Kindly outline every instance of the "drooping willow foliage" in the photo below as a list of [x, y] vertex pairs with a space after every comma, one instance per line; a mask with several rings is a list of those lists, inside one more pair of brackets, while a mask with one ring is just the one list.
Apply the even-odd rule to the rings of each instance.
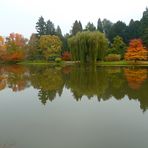
[[78, 33], [76, 35], [70, 38], [69, 39], [68, 41], [69, 47], [71, 51], [73, 60], [76, 61], [80, 61], [82, 63], [95, 63], [97, 59], [98, 60], [103, 60], [107, 49], [108, 47], [108, 41], [103, 33], [97, 32], [93, 32], [88, 31], [84, 32]]

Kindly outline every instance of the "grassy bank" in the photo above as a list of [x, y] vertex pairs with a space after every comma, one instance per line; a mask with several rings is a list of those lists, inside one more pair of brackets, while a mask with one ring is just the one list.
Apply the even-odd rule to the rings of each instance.
[[62, 65], [60, 66], [67, 65], [72, 65], [76, 62], [72, 61], [63, 61], [59, 63], [58, 62], [54, 62], [40, 61], [22, 61], [24, 62], [20, 62], [16, 64], [25, 65], [44, 65], [55, 66], [59, 65], [58, 66]]
[[96, 65], [99, 66], [148, 66], [148, 61], [136, 61], [138, 62], [130, 61], [121, 61], [107, 62], [101, 61], [103, 62], [97, 62]]
[[[139, 61], [135, 62], [131, 61], [116, 61], [112, 62], [108, 61], [110, 62], [102, 61], [100, 61], [96, 63], [96, 66], [148, 66], [148, 61]], [[77, 63], [78, 63], [80, 62], [70, 61], [63, 61], [59, 63], [55, 62], [50, 62], [38, 60], [39, 61], [24, 61], [16, 63], [14, 64], [24, 65], [43, 65], [56, 66], [60, 66], [73, 65]], [[2, 65], [5, 64], [12, 64], [14, 63], [1, 63]]]

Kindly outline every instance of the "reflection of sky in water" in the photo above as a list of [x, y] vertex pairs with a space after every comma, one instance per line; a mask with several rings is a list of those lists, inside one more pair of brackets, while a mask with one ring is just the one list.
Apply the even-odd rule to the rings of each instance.
[[[128, 84], [127, 79], [119, 84], [127, 87], [125, 90], [120, 91], [121, 86], [116, 87], [112, 84], [111, 92], [107, 91], [107, 87], [104, 87], [106, 91], [102, 90], [103, 95], [99, 103], [97, 95], [90, 98], [86, 97], [87, 91], [83, 90], [83, 81], [81, 82], [82, 86], [76, 86], [82, 91], [78, 93], [85, 93], [78, 102], [74, 97], [74, 92], [78, 92], [75, 85], [66, 84], [69, 80], [73, 81], [73, 75], [69, 76], [69, 72], [66, 76], [58, 74], [57, 80], [59, 80], [58, 86], [56, 85], [48, 88], [51, 92], [55, 91], [54, 88], [59, 89], [62, 87], [62, 94], [57, 91], [53, 101], [47, 101], [44, 106], [39, 99], [39, 93], [40, 89], [45, 87], [35, 84], [36, 90], [33, 85], [28, 87], [21, 91], [14, 92], [11, 88], [6, 88], [0, 91], [0, 140], [1, 148], [4, 144], [8, 144], [6, 148], [13, 144], [13, 147], [18, 148], [50, 148], [48, 147], [57, 148], [91, 148], [89, 147], [98, 148], [98, 147], [105, 148], [133, 148], [147, 148], [148, 143], [147, 139], [148, 133], [147, 122], [148, 124], [148, 111], [143, 112], [140, 107], [140, 103], [146, 103], [142, 99], [136, 98], [133, 94], [139, 93], [144, 96], [144, 91], [141, 90], [148, 86], [146, 79], [138, 91], [132, 90]], [[108, 81], [116, 80], [117, 70], [116, 73], [109, 73], [113, 76], [106, 82], [111, 83]], [[81, 77], [79, 73], [75, 73], [75, 81], [78, 81], [77, 76]], [[93, 91], [88, 89], [88, 93], [96, 93], [96, 90]], [[125, 94], [119, 99], [118, 96], [122, 96], [116, 92]], [[109, 94], [109, 98], [104, 95], [107, 93]], [[65, 83], [61, 83], [61, 76], [64, 82]], [[90, 81], [86, 82], [92, 85]], [[122, 84], [126, 82], [126, 86]], [[121, 74], [122, 71], [117, 74]], [[117, 98], [113, 97], [117, 95]], [[87, 77], [89, 78], [88, 72]], [[130, 101], [130, 96], [132, 96]], [[127, 94], [123, 93], [127, 92]]]

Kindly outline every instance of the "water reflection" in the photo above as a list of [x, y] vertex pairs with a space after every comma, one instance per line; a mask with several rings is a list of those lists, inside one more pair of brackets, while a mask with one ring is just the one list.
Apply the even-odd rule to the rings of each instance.
[[0, 66], [0, 90], [7, 88], [5, 87], [11, 88], [13, 92], [21, 91], [32, 86], [33, 88], [38, 90], [38, 97], [45, 106], [47, 100], [53, 101], [58, 93], [59, 97], [62, 95], [64, 87], [70, 90], [74, 97], [74, 99], [78, 101], [82, 99], [83, 96], [87, 96], [88, 99], [93, 99], [95, 95], [100, 100], [108, 100], [112, 97], [118, 100], [123, 99], [125, 95], [130, 99], [139, 100], [141, 109], [144, 111], [148, 108], [148, 103], [147, 94], [148, 82], [147, 75], [148, 71], [147, 68], [135, 68], [131, 67], [127, 68], [117, 67], [108, 67], [101, 68], [97, 67], [91, 67], [71, 66], [61, 67], [63, 68], [57, 67], [53, 68], [46, 66], [32, 66], [28, 67], [17, 65], [12, 66]]

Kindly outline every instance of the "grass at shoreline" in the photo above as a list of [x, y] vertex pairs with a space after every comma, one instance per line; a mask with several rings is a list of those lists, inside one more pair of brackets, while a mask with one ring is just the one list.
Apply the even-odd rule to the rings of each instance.
[[97, 62], [96, 65], [99, 66], [148, 66], [148, 61], [136, 61], [138, 62], [130, 61], [119, 61], [111, 62], [107, 62], [101, 61], [103, 62]]
[[[98, 63], [97, 61], [95, 65], [98, 66], [148, 66], [148, 61], [139, 61], [135, 62], [131, 61], [117, 61], [109, 62], [103, 61], [99, 61]], [[79, 63], [80, 62], [70, 61], [63, 61], [60, 63], [53, 62], [39, 61], [21, 61], [23, 62], [19, 62], [15, 64], [22, 65], [42, 65], [57, 66], [61, 66], [74, 65]]]
[[54, 62], [40, 61], [22, 61], [24, 62], [20, 62], [16, 64], [23, 65], [43, 65], [56, 66], [70, 65], [72, 65], [76, 62], [72, 61], [63, 61], [59, 63]]

